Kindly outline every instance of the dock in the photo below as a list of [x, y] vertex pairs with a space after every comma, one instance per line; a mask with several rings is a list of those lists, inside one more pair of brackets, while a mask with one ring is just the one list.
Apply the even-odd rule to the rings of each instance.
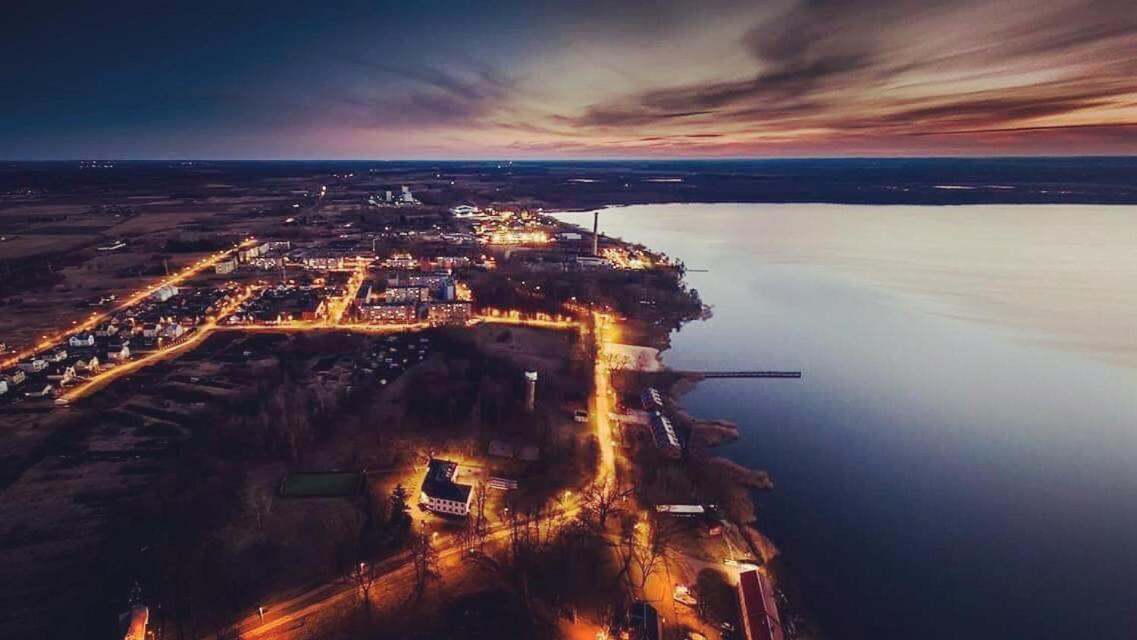
[[774, 378], [797, 379], [802, 377], [802, 371], [776, 371], [766, 370], [764, 371], [694, 371], [688, 372], [704, 378]]

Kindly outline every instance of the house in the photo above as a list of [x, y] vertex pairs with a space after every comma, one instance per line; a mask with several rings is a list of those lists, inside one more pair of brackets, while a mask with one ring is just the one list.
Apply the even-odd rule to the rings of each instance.
[[186, 333], [186, 329], [183, 325], [176, 323], [167, 325], [162, 328], [160, 333], [162, 338], [165, 340], [170, 341], [176, 340], [180, 338]]
[[94, 355], [87, 356], [79, 356], [71, 363], [77, 373], [86, 372], [95, 373], [100, 370], [100, 362], [98, 357]]
[[24, 362], [19, 363], [17, 366], [22, 373], [39, 373], [46, 369], [49, 363], [46, 359], [37, 357]]
[[142, 336], [145, 338], [157, 338], [161, 330], [159, 325], [155, 323], [149, 323], [142, 325]]
[[54, 381], [61, 386], [74, 381], [77, 375], [75, 367], [67, 364], [59, 364], [47, 370], [47, 379]]
[[0, 380], [0, 395], [5, 395], [8, 391], [8, 386], [6, 381], [2, 380]]
[[179, 291], [177, 287], [169, 284], [165, 284], [156, 289], [150, 296], [151, 299], [157, 302], [164, 302], [177, 295]]
[[95, 336], [107, 338], [112, 337], [118, 334], [121, 327], [118, 325], [113, 323], [109, 323], [102, 326], [95, 331]]
[[129, 340], [125, 340], [110, 343], [107, 348], [106, 356], [109, 361], [114, 362], [121, 362], [129, 359], [131, 355], [129, 347]]
[[68, 341], [69, 346], [73, 348], [90, 348], [95, 346], [95, 334], [88, 332], [81, 333], [71, 336]]
[[24, 370], [17, 368], [8, 371], [1, 375], [0, 374], [0, 379], [6, 382], [9, 387], [14, 387], [23, 384], [26, 379], [27, 375]]
[[44, 358], [49, 363], [60, 363], [66, 360], [68, 356], [68, 352], [62, 348], [58, 348], [45, 355]]
[[750, 570], [740, 573], [737, 588], [737, 595], [739, 601], [743, 635], [746, 640], [783, 640], [784, 636], [772, 586], [768, 578], [757, 570]]
[[472, 494], [472, 485], [460, 484], [454, 481], [458, 466], [455, 462], [438, 459], [431, 459], [428, 464], [428, 469], [423, 481], [420, 493], [420, 504], [429, 510], [439, 513], [464, 516], [468, 515]]
[[48, 383], [43, 384], [38, 384], [24, 393], [25, 397], [40, 398], [48, 397], [54, 390], [54, 386]]

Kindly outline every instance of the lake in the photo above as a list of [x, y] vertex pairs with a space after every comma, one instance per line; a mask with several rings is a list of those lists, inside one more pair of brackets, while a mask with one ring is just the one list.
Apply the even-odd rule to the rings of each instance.
[[[740, 463], [769, 470], [777, 488], [759, 496], [759, 526], [782, 550], [778, 573], [794, 599], [829, 639], [1056, 638], [1130, 639], [1137, 637], [1137, 260], [1137, 209], [1130, 207], [1046, 205], [1008, 206], [684, 205], [609, 208], [600, 213], [601, 232], [661, 250], [692, 269], [687, 279], [715, 313], [676, 332], [664, 362], [679, 369], [802, 369], [803, 380], [719, 380], [703, 382], [684, 399], [693, 415], [735, 421], [743, 436], [722, 451]], [[569, 213], [560, 218], [590, 227], [591, 213]]]

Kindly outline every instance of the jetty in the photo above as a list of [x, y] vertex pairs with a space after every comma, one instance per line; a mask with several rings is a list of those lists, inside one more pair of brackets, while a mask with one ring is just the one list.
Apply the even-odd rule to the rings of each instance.
[[774, 378], [797, 379], [802, 377], [802, 371], [787, 371], [757, 370], [755, 371], [689, 371], [688, 373], [704, 378]]

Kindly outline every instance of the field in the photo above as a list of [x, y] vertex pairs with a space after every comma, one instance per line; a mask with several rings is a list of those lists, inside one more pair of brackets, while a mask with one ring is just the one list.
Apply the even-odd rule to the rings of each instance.
[[363, 477], [358, 472], [289, 472], [281, 482], [279, 493], [282, 497], [297, 498], [346, 497], [358, 495], [361, 490]]

